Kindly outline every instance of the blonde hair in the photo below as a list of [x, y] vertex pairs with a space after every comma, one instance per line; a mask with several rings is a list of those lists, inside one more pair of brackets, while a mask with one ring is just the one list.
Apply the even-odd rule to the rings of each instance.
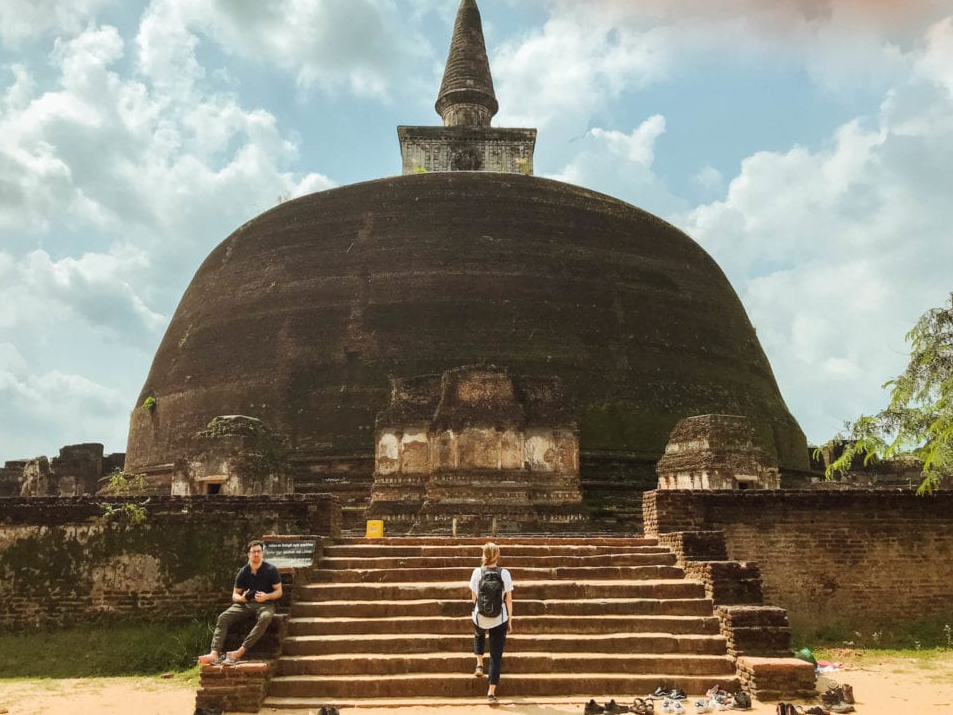
[[484, 566], [491, 563], [496, 563], [500, 557], [500, 549], [494, 542], [488, 542], [482, 546], [482, 556], [481, 565]]

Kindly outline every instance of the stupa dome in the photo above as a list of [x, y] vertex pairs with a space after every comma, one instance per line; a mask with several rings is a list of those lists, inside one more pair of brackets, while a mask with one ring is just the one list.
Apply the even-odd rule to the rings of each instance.
[[713, 259], [688, 236], [655, 216], [616, 199], [572, 185], [520, 174], [464, 171], [412, 174], [332, 189], [283, 203], [240, 227], [210, 253], [186, 291], [159, 348], [137, 404], [154, 396], [154, 410], [134, 409], [126, 457], [128, 471], [154, 470], [186, 457], [190, 439], [219, 414], [253, 415], [286, 437], [303, 469], [322, 460], [373, 457], [375, 416], [389, 404], [390, 378], [435, 374], [480, 362], [502, 367], [514, 374], [558, 377], [577, 417], [584, 476], [586, 455], [610, 454], [657, 460], [675, 423], [687, 416], [714, 413], [749, 416], [761, 446], [777, 455], [781, 468], [806, 468], [806, 440], [783, 402], [770, 367], [738, 297]]

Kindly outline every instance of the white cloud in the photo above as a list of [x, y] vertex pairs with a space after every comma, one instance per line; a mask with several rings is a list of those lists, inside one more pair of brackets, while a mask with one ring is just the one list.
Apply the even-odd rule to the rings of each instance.
[[640, 206], [649, 206], [658, 213], [668, 213], [685, 210], [685, 201], [670, 193], [660, 181], [653, 169], [656, 142], [666, 131], [666, 119], [660, 115], [652, 115], [629, 133], [595, 127], [582, 136], [580, 147], [572, 159], [560, 171], [546, 176], [553, 179], [587, 187], [615, 196], [622, 197]]
[[111, 0], [72, 0], [65, 2], [58, 0], [4, 0], [0, 5], [0, 43], [16, 47], [25, 42], [45, 36], [78, 31], [94, 17], [96, 12], [110, 4]]
[[919, 34], [929, 21], [941, 19], [950, 9], [939, 0], [915, 0], [909, 3], [862, 0], [783, 0], [767, 3], [757, 0], [703, 3], [692, 0], [647, 0], [636, 4], [627, 0], [549, 0], [550, 17], [542, 28], [493, 48], [491, 59], [502, 109], [498, 123], [502, 126], [535, 126], [572, 135], [593, 116], [599, 116], [618, 96], [667, 81], [692, 65], [743, 61], [754, 67], [770, 64], [807, 72], [817, 85], [836, 95], [864, 90], [880, 92], [902, 79], [909, 68], [902, 52], [920, 38]]
[[492, 63], [502, 110], [498, 122], [502, 126], [571, 126], [585, 119], [623, 90], [645, 86], [664, 77], [670, 49], [661, 33], [646, 32], [618, 23], [614, 15], [600, 13], [587, 5], [574, 7], [550, 18], [542, 29], [519, 41], [506, 43], [493, 54]]
[[[430, 46], [407, 20], [402, 6], [392, 0], [314, 0], [238, 2], [231, 0], [153, 0], [145, 16], [139, 39], [142, 50], [142, 68], [151, 76], [173, 82], [201, 76], [201, 68], [194, 60], [194, 49], [199, 40], [198, 33], [212, 40], [229, 54], [276, 67], [290, 74], [301, 87], [317, 86], [327, 90], [344, 87], [359, 95], [387, 98], [393, 83], [401, 78], [401, 66], [411, 59], [428, 56]], [[418, 16], [423, 8], [417, 8], [411, 17]]]
[[[698, 207], [677, 221], [722, 264], [744, 301], [792, 410], [815, 441], [831, 438], [843, 420], [881, 408], [887, 399], [879, 386], [902, 369], [907, 349], [902, 338], [922, 311], [942, 304], [949, 293], [953, 248], [948, 232], [953, 220], [948, 167], [953, 165], [953, 100], [945, 90], [945, 65], [934, 67], [934, 60], [953, 47], [953, 36], [945, 22], [929, 31], [926, 46], [907, 55], [914, 79], [890, 92], [876, 128], [866, 130], [858, 120], [839, 127], [828, 147], [813, 152], [798, 146], [784, 153], [762, 152], [746, 159], [723, 200]], [[912, 124], [907, 117], [930, 118]]]
[[42, 434], [54, 434], [60, 437], [62, 444], [89, 442], [104, 442], [107, 446], [124, 444], [126, 427], [116, 419], [116, 415], [128, 414], [128, 397], [114, 387], [93, 382], [82, 376], [55, 371], [23, 374], [23, 370], [10, 369], [3, 363], [3, 352], [0, 348], [0, 400], [4, 405], [4, 412], [12, 418], [4, 421], [3, 459], [32, 458], [41, 454], [55, 453], [60, 445], [49, 445], [37, 437]]
[[[15, 344], [22, 361], [4, 356], [0, 421], [18, 426], [0, 434], [0, 456], [18, 454], [40, 434], [57, 435], [54, 439], [106, 440], [121, 449], [128, 418], [128, 403], [144, 376], [145, 366], [187, 281], [210, 249], [244, 221], [285, 198], [334, 186], [323, 174], [293, 172], [299, 151], [268, 111], [244, 108], [232, 90], [220, 89], [195, 68], [196, 44], [184, 36], [156, 31], [147, 13], [141, 35], [155, 31], [154, 42], [140, 58], [138, 44], [127, 45], [114, 27], [89, 27], [73, 37], [57, 40], [49, 56], [53, 76], [38, 80], [23, 63], [12, 68], [9, 85], [0, 89], [0, 306], [0, 343]], [[169, 39], [173, 73], [157, 70], [159, 38]], [[147, 73], [129, 77], [124, 55], [131, 49]], [[51, 416], [46, 405], [56, 405], [65, 418]]]

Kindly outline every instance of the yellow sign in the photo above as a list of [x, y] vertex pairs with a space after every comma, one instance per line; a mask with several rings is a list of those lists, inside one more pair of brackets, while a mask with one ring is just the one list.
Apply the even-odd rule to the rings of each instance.
[[384, 532], [384, 522], [381, 520], [368, 520], [366, 527], [366, 538], [383, 538]]

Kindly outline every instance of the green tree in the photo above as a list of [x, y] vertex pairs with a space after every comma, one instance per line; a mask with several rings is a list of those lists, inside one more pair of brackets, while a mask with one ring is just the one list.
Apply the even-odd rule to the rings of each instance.
[[848, 470], [855, 456], [863, 456], [865, 465], [873, 458], [889, 459], [908, 453], [923, 462], [922, 480], [918, 494], [933, 492], [943, 478], [953, 475], [953, 292], [948, 305], [926, 311], [906, 337], [911, 346], [910, 360], [904, 372], [882, 386], [890, 391], [890, 402], [884, 410], [871, 416], [863, 416], [847, 426], [848, 436], [839, 435], [828, 446], [839, 440], [846, 440], [844, 452], [826, 470], [828, 478]]

